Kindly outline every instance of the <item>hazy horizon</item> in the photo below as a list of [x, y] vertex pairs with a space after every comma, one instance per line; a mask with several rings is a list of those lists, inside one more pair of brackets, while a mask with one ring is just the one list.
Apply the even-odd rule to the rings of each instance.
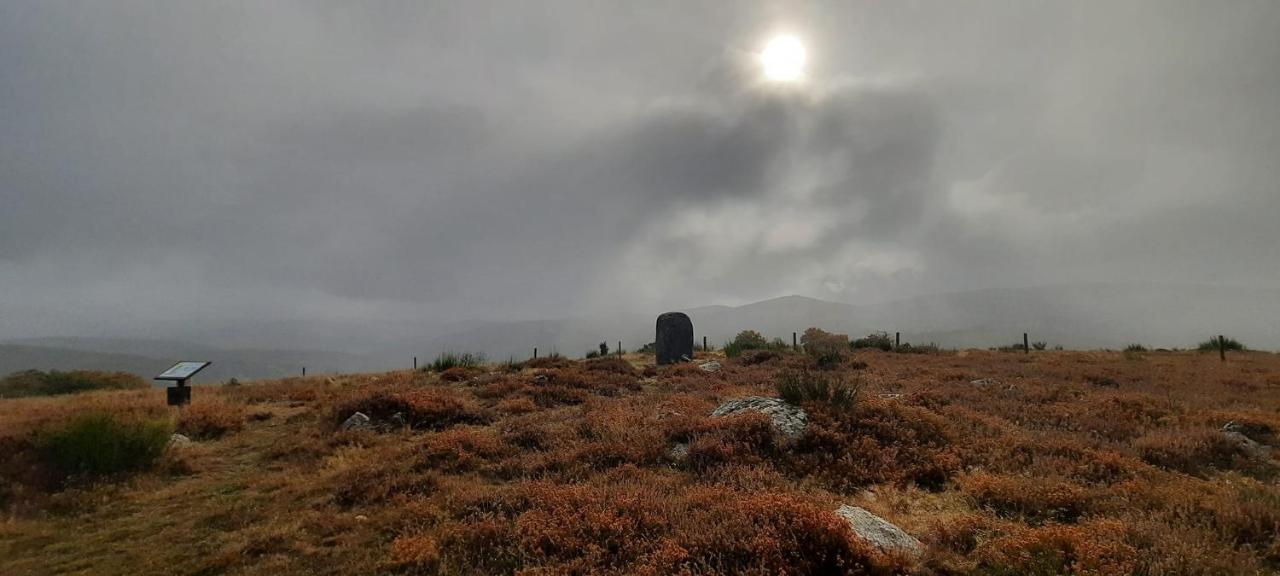
[[[667, 308], [748, 303], [793, 294], [858, 306], [979, 290], [1091, 284], [1240, 287], [1260, 291], [1280, 290], [1280, 106], [1280, 4], [1269, 2], [1004, 3], [736, 2], [621, 6], [576, 2], [357, 5], [317, 0], [308, 3], [0, 2], [0, 340], [48, 336], [126, 336], [314, 322], [314, 336], [344, 325], [354, 346], [381, 327], [642, 314]], [[780, 33], [796, 37], [808, 56], [798, 78], [780, 82], [761, 71], [761, 50]], [[1244, 304], [1224, 316], [1248, 316]]]

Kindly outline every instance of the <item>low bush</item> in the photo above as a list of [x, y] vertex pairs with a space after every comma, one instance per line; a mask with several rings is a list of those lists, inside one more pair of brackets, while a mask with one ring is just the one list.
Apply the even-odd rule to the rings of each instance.
[[198, 439], [213, 439], [241, 429], [245, 420], [246, 409], [243, 404], [212, 398], [200, 398], [187, 407], [183, 408], [178, 417], [177, 432]]
[[897, 347], [896, 352], [906, 354], [936, 354], [941, 352], [941, 349], [934, 343], [919, 345], [913, 345], [909, 343], [904, 343]]
[[855, 349], [872, 348], [890, 352], [894, 347], [894, 339], [886, 332], [874, 332], [864, 337], [853, 340], [849, 345]]
[[1197, 349], [1203, 352], [1211, 352], [1218, 351], [1221, 347], [1227, 351], [1242, 351], [1246, 350], [1246, 346], [1242, 343], [1234, 338], [1223, 336], [1214, 336], [1198, 344]]
[[440, 380], [447, 382], [464, 382], [479, 374], [480, 370], [474, 367], [461, 365], [451, 367], [439, 373]]
[[790, 348], [787, 344], [779, 338], [770, 341], [758, 332], [751, 330], [745, 330], [736, 335], [734, 339], [724, 345], [723, 349], [727, 357], [735, 358], [748, 350], [768, 350], [781, 351]]
[[335, 429], [355, 412], [361, 412], [375, 421], [387, 421], [397, 414], [412, 428], [439, 430], [459, 424], [484, 424], [491, 420], [491, 415], [472, 398], [440, 389], [393, 392], [380, 391], [338, 403], [332, 410], [328, 419], [330, 425]]
[[842, 376], [821, 374], [804, 370], [799, 371], [786, 371], [779, 375], [775, 383], [776, 390], [782, 399], [791, 404], [798, 405], [811, 402], [825, 404], [840, 408], [852, 406], [856, 401], [860, 384], [847, 382]]
[[151, 385], [136, 375], [122, 372], [109, 372], [82, 370], [66, 371], [53, 370], [46, 372], [37, 370], [27, 370], [10, 374], [0, 381], [0, 398], [11, 398], [33, 396], [68, 394], [99, 390], [145, 389]]
[[818, 366], [823, 368], [832, 367], [843, 362], [845, 350], [849, 349], [849, 340], [847, 335], [829, 333], [818, 328], [812, 327], [806, 330], [799, 340], [806, 354], [815, 361]]
[[65, 476], [81, 475], [94, 476], [117, 474], [145, 469], [154, 465], [164, 452], [172, 432], [169, 422], [158, 420], [126, 420], [109, 413], [90, 413], [75, 417], [61, 426], [41, 432], [36, 441], [36, 448], [43, 462]]
[[1162, 428], [1151, 432], [1133, 441], [1133, 446], [1142, 460], [1156, 466], [1196, 476], [1204, 477], [1215, 471], [1236, 469], [1243, 470], [1254, 470], [1257, 466], [1256, 456], [1240, 443], [1215, 429], [1207, 428]]
[[1143, 345], [1139, 343], [1131, 343], [1126, 345], [1123, 351], [1128, 352], [1145, 352], [1149, 349]]
[[439, 372], [443, 372], [454, 367], [473, 368], [479, 367], [485, 363], [485, 358], [484, 354], [478, 353], [458, 353], [447, 351], [439, 354], [426, 368], [428, 371]]
[[742, 365], [757, 365], [772, 361], [782, 357], [782, 354], [773, 350], [749, 350], [744, 352], [738, 357], [739, 361]]
[[602, 372], [625, 375], [634, 377], [639, 373], [628, 361], [615, 357], [609, 357], [594, 359], [584, 363], [585, 370], [593, 372]]

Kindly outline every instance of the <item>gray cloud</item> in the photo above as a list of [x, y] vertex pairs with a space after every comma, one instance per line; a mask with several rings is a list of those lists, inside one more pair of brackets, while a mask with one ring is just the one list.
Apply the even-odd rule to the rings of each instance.
[[[178, 318], [300, 318], [453, 320], [494, 317], [548, 317], [596, 310], [749, 301], [793, 292], [852, 303], [975, 288], [1087, 281], [1224, 283], [1276, 288], [1280, 167], [1280, 9], [1272, 3], [1000, 4], [721, 4], [613, 7], [588, 3], [353, 6], [347, 3], [208, 4], [15, 2], [0, 4], [0, 313], [0, 337], [139, 330]], [[814, 60], [808, 85], [783, 91], [758, 81], [750, 54], [768, 34], [788, 28], [808, 40]]]

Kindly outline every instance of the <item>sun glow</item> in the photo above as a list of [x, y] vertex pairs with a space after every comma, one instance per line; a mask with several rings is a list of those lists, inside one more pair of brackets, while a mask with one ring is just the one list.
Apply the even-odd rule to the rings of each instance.
[[798, 38], [788, 35], [780, 35], [769, 40], [760, 55], [760, 60], [765, 78], [771, 81], [782, 82], [796, 82], [803, 78], [807, 57], [805, 48]]

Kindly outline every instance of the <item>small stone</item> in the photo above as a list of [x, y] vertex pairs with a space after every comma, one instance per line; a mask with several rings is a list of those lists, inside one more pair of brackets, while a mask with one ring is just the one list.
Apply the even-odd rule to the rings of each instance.
[[364, 522], [368, 521], [368, 517], [365, 515], [355, 515], [354, 519], [359, 522]]
[[722, 366], [719, 362], [714, 361], [710, 361], [699, 365], [700, 369], [706, 372], [717, 372], [721, 370]]
[[775, 428], [784, 436], [790, 440], [796, 440], [802, 435], [807, 427], [807, 414], [803, 409], [787, 403], [781, 399], [755, 396], [724, 402], [712, 412], [712, 417], [721, 417], [748, 411], [755, 411], [763, 413], [770, 417]]
[[167, 445], [171, 447], [180, 447], [189, 445], [193, 442], [190, 438], [182, 434], [173, 433], [170, 438]]
[[355, 412], [341, 424], [340, 429], [345, 431], [350, 430], [366, 430], [372, 428], [371, 420], [368, 416], [360, 412]]
[[405, 428], [408, 424], [401, 412], [396, 412], [389, 418], [389, 422], [393, 427], [398, 428]]
[[675, 462], [682, 462], [688, 458], [688, 443], [677, 443], [667, 452], [667, 458]]
[[923, 546], [921, 542], [895, 525], [859, 507], [843, 505], [834, 512], [846, 521], [857, 535], [879, 549], [886, 552], [899, 552], [911, 556], [917, 556], [922, 552]]
[[998, 385], [1000, 382], [993, 378], [980, 378], [982, 379], [977, 379], [970, 382], [973, 385], [983, 387], [994, 385]]

